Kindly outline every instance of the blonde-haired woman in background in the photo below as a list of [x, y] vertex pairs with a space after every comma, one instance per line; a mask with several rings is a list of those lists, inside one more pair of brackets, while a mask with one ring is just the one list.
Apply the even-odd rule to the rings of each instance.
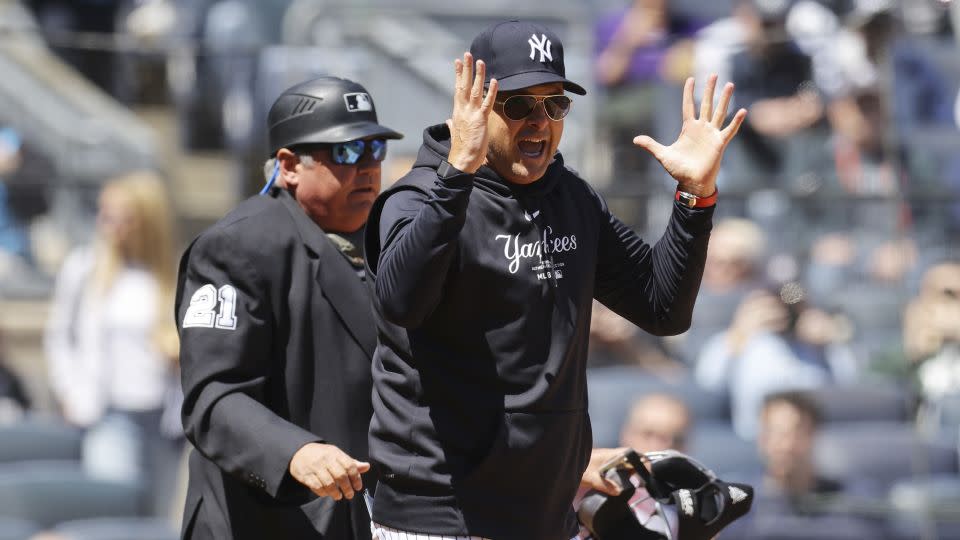
[[157, 491], [176, 456], [176, 434], [164, 433], [160, 426], [165, 404], [179, 391], [177, 370], [178, 342], [173, 316], [175, 269], [171, 212], [164, 184], [154, 173], [138, 172], [109, 181], [100, 194], [95, 234], [91, 245], [78, 248], [67, 257], [58, 277], [45, 341], [51, 387], [66, 420], [88, 430], [84, 446], [84, 461], [92, 473], [144, 482], [153, 499], [149, 504], [157, 512], [165, 494]]

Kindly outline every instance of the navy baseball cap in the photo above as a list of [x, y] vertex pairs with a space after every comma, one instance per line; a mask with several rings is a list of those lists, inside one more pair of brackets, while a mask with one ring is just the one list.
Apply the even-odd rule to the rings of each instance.
[[492, 77], [498, 80], [500, 90], [511, 91], [547, 83], [562, 82], [565, 90], [584, 96], [587, 91], [581, 86], [566, 79], [562, 43], [555, 33], [546, 27], [536, 23], [513, 20], [493, 24], [481, 32], [472, 42], [470, 51], [475, 60], [483, 60], [486, 65], [486, 85]]

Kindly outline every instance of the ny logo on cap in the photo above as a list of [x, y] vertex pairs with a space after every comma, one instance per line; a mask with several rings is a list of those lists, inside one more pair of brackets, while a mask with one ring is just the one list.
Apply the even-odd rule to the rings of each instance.
[[347, 110], [351, 112], [372, 111], [373, 107], [370, 97], [367, 93], [351, 93], [343, 95]]
[[530, 58], [532, 61], [535, 57], [536, 50], [540, 52], [539, 62], [544, 62], [546, 58], [553, 62], [551, 50], [552, 42], [542, 33], [539, 39], [534, 33], [529, 40], [528, 38], [528, 43], [530, 46]]

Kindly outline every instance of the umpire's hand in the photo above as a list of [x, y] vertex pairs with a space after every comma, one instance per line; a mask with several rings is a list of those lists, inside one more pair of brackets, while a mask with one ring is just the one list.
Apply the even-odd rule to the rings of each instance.
[[343, 498], [352, 499], [355, 493], [363, 488], [361, 475], [370, 469], [370, 463], [355, 460], [334, 445], [321, 443], [307, 443], [296, 452], [290, 462], [289, 469], [293, 478], [307, 487], [318, 496], [327, 496], [337, 500]]

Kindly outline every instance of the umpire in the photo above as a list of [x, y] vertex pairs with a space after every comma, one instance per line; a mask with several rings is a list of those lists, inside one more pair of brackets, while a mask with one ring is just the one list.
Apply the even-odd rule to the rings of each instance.
[[400, 134], [379, 124], [371, 97], [361, 85], [344, 79], [324, 77], [289, 88], [274, 103], [268, 115], [270, 148], [276, 183], [238, 206], [194, 241], [180, 261], [176, 313], [182, 343], [183, 421], [187, 437], [197, 450], [190, 457], [188, 493], [182, 537], [203, 539], [290, 538], [370, 539], [369, 517], [358, 490], [375, 483], [367, 460], [367, 429], [371, 415], [370, 360], [377, 341], [367, 293], [363, 284], [363, 259], [358, 240], [380, 186], [387, 139], [400, 139]]

